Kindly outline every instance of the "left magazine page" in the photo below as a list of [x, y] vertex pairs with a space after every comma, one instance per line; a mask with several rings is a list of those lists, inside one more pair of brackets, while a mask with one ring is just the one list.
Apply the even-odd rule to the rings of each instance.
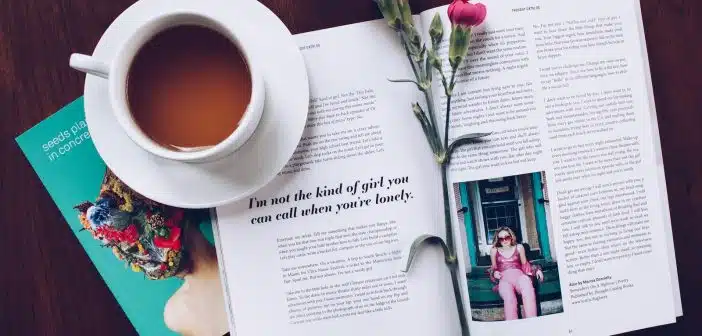
[[228, 323], [212, 232], [211, 219], [207, 210], [188, 210], [169, 207], [142, 197], [120, 181], [106, 166], [94, 147], [84, 118], [83, 99], [79, 98], [18, 137], [16, 141], [66, 220], [69, 229], [73, 232], [138, 333], [142, 335], [223, 335], [228, 333]]

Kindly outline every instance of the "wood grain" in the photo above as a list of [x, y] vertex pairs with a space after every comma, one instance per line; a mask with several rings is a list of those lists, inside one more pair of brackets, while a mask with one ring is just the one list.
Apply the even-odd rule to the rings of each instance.
[[[0, 250], [3, 260], [0, 272], [0, 335], [129, 335], [135, 332], [101, 279], [13, 140], [18, 135], [82, 94], [84, 76], [68, 68], [68, 59], [71, 52], [90, 52], [112, 20], [133, 2], [128, 0], [1, 0], [0, 5], [0, 127], [0, 204], [2, 208]], [[685, 316], [677, 324], [630, 333], [634, 335], [697, 335], [697, 320], [702, 314], [702, 247], [699, 239], [702, 235], [702, 89], [702, 2], [698, 0], [641, 0], [661, 134]], [[298, 33], [380, 18], [371, 0], [330, 1], [326, 0], [263, 0], [265, 4], [275, 12], [294, 33]], [[416, 11], [443, 3], [439, 1], [411, 1]], [[643, 309], [656, 303], [642, 299], [633, 306]], [[636, 314], [634, 310], [619, 314]]]

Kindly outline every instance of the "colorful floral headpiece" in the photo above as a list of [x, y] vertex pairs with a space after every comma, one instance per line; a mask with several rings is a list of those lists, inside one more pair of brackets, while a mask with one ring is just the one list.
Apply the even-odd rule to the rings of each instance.
[[74, 207], [79, 213], [79, 218], [83, 228], [91, 233], [95, 239], [100, 240], [105, 247], [111, 248], [118, 259], [126, 261], [135, 272], [142, 271], [149, 279], [162, 279], [174, 276], [181, 272], [185, 252], [182, 245], [183, 231], [188, 222], [183, 209], [176, 208], [157, 203], [140, 195], [127, 186], [108, 170], [103, 181], [99, 195], [94, 203], [84, 202]]

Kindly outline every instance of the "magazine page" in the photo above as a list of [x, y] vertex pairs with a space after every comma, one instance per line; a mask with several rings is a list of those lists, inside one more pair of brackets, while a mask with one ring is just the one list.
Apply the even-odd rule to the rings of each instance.
[[[120, 181], [109, 171], [93, 145], [86, 123], [81, 97], [18, 137], [17, 142], [78, 240], [139, 335], [174, 335], [183, 334], [199, 336], [223, 335], [229, 332], [223, 292], [220, 280], [210, 217], [207, 210], [199, 211], [177, 209], [164, 206], [141, 197]], [[145, 236], [146, 225], [159, 230], [164, 223], [172, 223], [178, 228], [165, 228], [169, 233], [159, 240], [152, 240]], [[154, 216], [142, 214], [147, 208]], [[62, 258], [58, 250], [52, 257]]]
[[666, 184], [665, 173], [661, 142], [657, 120], [658, 120], [654, 96], [648, 57], [647, 44], [643, 43], [645, 39], [643, 20], [641, 13], [641, 8], [638, 4], [634, 4], [637, 19], [640, 44], [647, 92], [648, 92], [650, 113], [652, 131], [651, 136], [657, 169], [658, 181], [660, 196], [660, 205], [663, 210], [663, 223], [666, 236], [668, 255], [668, 265], [670, 269], [671, 283], [675, 308], [675, 313], [677, 317], [683, 316], [680, 288], [678, 276], [671, 218], [669, 208], [669, 202]]
[[398, 39], [384, 21], [378, 20], [298, 35], [297, 39], [304, 54], [310, 79], [311, 101], [307, 127], [299, 146], [287, 167], [270, 185], [242, 202], [217, 208], [217, 231], [236, 336], [265, 335], [459, 335], [460, 329], [449, 275], [439, 248], [422, 253], [408, 274], [402, 272], [405, 255], [414, 238], [425, 233], [443, 235], [441, 216], [440, 177], [428, 145], [410, 105], [422, 98], [414, 85], [389, 83], [388, 78], [410, 78], [412, 74]]
[[[669, 271], [669, 248], [666, 230], [667, 203], [661, 199], [665, 185], [659, 180], [661, 163], [652, 138], [656, 137], [646, 64], [642, 52], [643, 38], [639, 31], [640, 14], [635, 1], [610, 1], [566, 2], [551, 0], [484, 1], [488, 8], [487, 22], [474, 29], [470, 55], [456, 76], [458, 83], [453, 95], [450, 138], [473, 132], [494, 132], [481, 143], [460, 149], [453, 156], [450, 178], [454, 188], [454, 219], [464, 224], [458, 234], [463, 242], [472, 330], [476, 335], [517, 333], [536, 336], [544, 333], [587, 335], [613, 334], [675, 322], [674, 292]], [[446, 6], [421, 13], [425, 22], [436, 12], [440, 12], [449, 30]], [[439, 111], [445, 109], [446, 99], [437, 85], [434, 90]], [[441, 54], [447, 57], [447, 42]]]

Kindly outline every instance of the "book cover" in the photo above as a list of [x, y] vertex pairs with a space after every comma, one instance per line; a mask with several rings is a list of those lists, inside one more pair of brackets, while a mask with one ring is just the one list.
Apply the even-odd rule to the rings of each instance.
[[[98, 204], [110, 180], [114, 178], [98, 154], [91, 140], [84, 115], [82, 96], [66, 106], [53, 115], [19, 136], [16, 141], [59, 209], [67, 223], [138, 333], [145, 335], [175, 335], [174, 327], [179, 332], [214, 327], [185, 325], [181, 319], [184, 310], [192, 310], [192, 306], [184, 307], [190, 298], [184, 300], [183, 296], [197, 294], [191, 290], [178, 292], [188, 277], [174, 276], [175, 272], [159, 272], [159, 267], [154, 268], [156, 273], [147, 271], [147, 263], [135, 264], [130, 261], [131, 251], [121, 254], [114, 252], [123, 245], [110, 246], [96, 237], [87, 222], [84, 214], [93, 201]], [[217, 267], [210, 217], [206, 210], [198, 212], [192, 226], [207, 247], [199, 250], [211, 250], [215, 274]], [[141, 242], [133, 255], [140, 253], [145, 258], [172, 250], [152, 246], [154, 253], [147, 245], [145, 251]], [[216, 312], [200, 312], [194, 315], [225, 316], [224, 306], [211, 305]], [[163, 259], [164, 265], [154, 264], [166, 270], [174, 252]], [[140, 226], [139, 235], [145, 234]], [[188, 251], [184, 245], [181, 251]], [[213, 291], [209, 291], [206, 295], [212, 295]], [[163, 206], [153, 202], [155, 206]], [[165, 321], [171, 317], [171, 322]]]

